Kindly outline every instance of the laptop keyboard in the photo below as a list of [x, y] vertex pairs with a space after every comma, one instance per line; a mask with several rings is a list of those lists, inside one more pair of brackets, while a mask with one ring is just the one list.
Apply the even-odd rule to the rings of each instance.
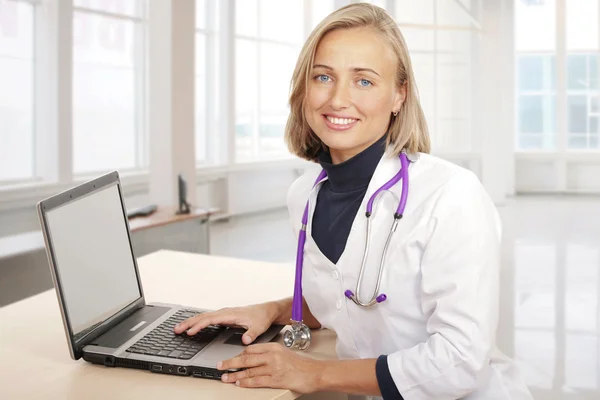
[[192, 358], [227, 328], [224, 327], [212, 325], [205, 328], [193, 336], [188, 336], [185, 332], [179, 335], [174, 333], [174, 326], [190, 317], [198, 314], [198, 312], [189, 310], [180, 310], [164, 322], [150, 332], [125, 351], [132, 353], [151, 355], [179, 359], [188, 360]]

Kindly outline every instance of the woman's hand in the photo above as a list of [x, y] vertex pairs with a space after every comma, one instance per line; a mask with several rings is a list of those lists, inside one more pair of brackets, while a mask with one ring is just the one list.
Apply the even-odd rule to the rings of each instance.
[[230, 325], [244, 327], [246, 331], [242, 338], [243, 343], [248, 344], [252, 343], [255, 339], [267, 330], [278, 316], [278, 307], [276, 303], [264, 303], [245, 307], [227, 308], [212, 312], [206, 312], [187, 319], [175, 326], [174, 330], [176, 334], [181, 334], [187, 330], [187, 334], [191, 336], [210, 325]]
[[321, 362], [298, 354], [278, 343], [268, 343], [249, 346], [239, 355], [231, 359], [223, 361], [216, 366], [219, 370], [245, 369], [241, 371], [222, 375], [222, 381], [231, 383], [235, 383], [241, 387], [263, 387], [287, 389], [304, 394], [318, 391], [319, 379], [323, 367]]

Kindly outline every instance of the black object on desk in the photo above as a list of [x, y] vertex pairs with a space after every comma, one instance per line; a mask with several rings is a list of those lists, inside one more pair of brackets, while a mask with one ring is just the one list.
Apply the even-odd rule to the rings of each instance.
[[127, 215], [128, 219], [132, 219], [137, 217], [148, 216], [152, 214], [157, 211], [157, 206], [153, 204], [150, 205], [134, 209], [130, 211], [128, 211]]
[[178, 194], [179, 208], [176, 214], [190, 214], [191, 211], [189, 203], [187, 201], [187, 184], [180, 173], [178, 176]]

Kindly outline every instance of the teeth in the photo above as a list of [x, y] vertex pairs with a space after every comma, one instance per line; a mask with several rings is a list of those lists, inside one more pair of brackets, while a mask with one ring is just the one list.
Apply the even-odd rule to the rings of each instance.
[[329, 116], [327, 116], [327, 119], [334, 124], [339, 125], [346, 125], [352, 123], [356, 121], [356, 119], [342, 118], [336, 118]]

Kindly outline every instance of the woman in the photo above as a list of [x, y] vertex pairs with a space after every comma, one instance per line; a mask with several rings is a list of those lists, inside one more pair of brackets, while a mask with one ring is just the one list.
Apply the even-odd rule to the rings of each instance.
[[[224, 375], [222, 379], [242, 386], [287, 388], [302, 393], [329, 391], [403, 399], [530, 399], [511, 362], [494, 347], [497, 322], [500, 225], [494, 206], [473, 173], [429, 155], [429, 140], [425, 119], [418, 101], [414, 77], [407, 49], [397, 26], [384, 10], [368, 4], [353, 4], [333, 12], [310, 35], [301, 53], [294, 73], [286, 138], [292, 153], [320, 164], [325, 172], [308, 172], [292, 185], [288, 194], [288, 205], [294, 229], [298, 235], [307, 199], [309, 204], [303, 265], [303, 322], [311, 328], [324, 327], [336, 331], [339, 361], [315, 361], [276, 343], [248, 345], [241, 356], [220, 363], [219, 369], [246, 369]], [[175, 331], [192, 335], [210, 324], [235, 324], [247, 327], [243, 340], [247, 345], [274, 323], [290, 323], [292, 299], [199, 315], [183, 322]], [[360, 295], [343, 293], [356, 287], [367, 238], [365, 209], [371, 196], [401, 169], [400, 153], [407, 153], [409, 190], [407, 201], [386, 253], [380, 289], [388, 298], [367, 308], [353, 302], [368, 302], [377, 284], [379, 264], [403, 187], [400, 183], [391, 187], [388, 194], [377, 197], [371, 223], [372, 235]]]

